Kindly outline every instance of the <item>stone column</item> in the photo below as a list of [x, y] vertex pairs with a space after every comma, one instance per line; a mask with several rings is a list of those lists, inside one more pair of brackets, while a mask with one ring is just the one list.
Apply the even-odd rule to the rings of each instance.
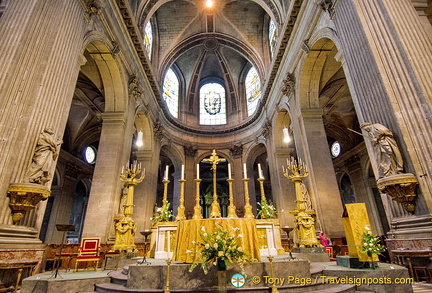
[[[114, 215], [117, 214], [120, 197], [122, 191], [121, 189], [123, 185], [119, 178], [122, 167], [124, 167], [126, 162], [129, 155], [131, 143], [131, 139], [126, 137], [125, 130], [126, 126], [125, 113], [119, 112], [117, 113], [105, 113], [102, 115], [103, 123], [98, 152], [98, 157], [96, 163], [86, 216], [83, 232], [83, 237], [101, 237], [103, 243], [107, 239], [112, 228]], [[125, 140], [129, 143], [125, 145]]]
[[[430, 120], [432, 103], [432, 84], [429, 79], [432, 74], [432, 41], [429, 37], [411, 1], [407, 0], [396, 1], [388, 0], [377, 1], [373, 0], [357, 1], [339, 1], [334, 21], [340, 37], [345, 60], [344, 68], [359, 118], [360, 122], [378, 122], [387, 126], [395, 135], [405, 158], [405, 171], [419, 175], [428, 174], [419, 180], [420, 192], [425, 199], [417, 202], [417, 214], [429, 214], [432, 209], [432, 167], [430, 163], [432, 159], [432, 153], [430, 147], [432, 143], [432, 124]], [[372, 145], [367, 141], [369, 154], [372, 154]]]
[[[321, 109], [303, 109], [301, 112], [301, 134], [295, 132], [294, 136], [297, 148], [297, 155], [307, 164], [310, 171], [310, 176], [303, 182], [309, 187], [314, 187], [308, 189], [312, 202], [312, 204], [317, 214], [318, 223], [316, 225], [317, 230], [321, 229], [334, 237], [341, 237], [344, 233], [341, 218], [343, 207], [328, 144], [326, 133], [324, 128]], [[309, 185], [307, 181], [314, 182]], [[299, 141], [304, 138], [303, 142]]]
[[[56, 1], [49, 4], [45, 1], [26, 0], [9, 1], [8, 6], [0, 20], [0, 65], [0, 91], [3, 95], [0, 99], [0, 135], [3, 143], [0, 144], [0, 165], [3, 171], [0, 175], [0, 224], [11, 225], [11, 220], [6, 193], [9, 184], [15, 182], [25, 182], [29, 166], [39, 134], [46, 127], [52, 127], [54, 131], [54, 136], [61, 138], [66, 124], [67, 116], [73, 95], [79, 68], [78, 59], [82, 49], [83, 29], [85, 22], [82, 17], [82, 8], [78, 1]], [[37, 219], [32, 219], [26, 224], [35, 225], [41, 222]], [[55, 162], [50, 172], [54, 174]], [[25, 237], [20, 237], [19, 242], [23, 242]]]

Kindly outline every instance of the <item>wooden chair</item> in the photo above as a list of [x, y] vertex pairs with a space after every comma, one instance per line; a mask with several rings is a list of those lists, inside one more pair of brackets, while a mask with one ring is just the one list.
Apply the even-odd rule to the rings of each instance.
[[82, 238], [80, 247], [78, 252], [78, 256], [76, 258], [75, 269], [75, 273], [78, 269], [78, 264], [81, 262], [95, 262], [95, 271], [97, 270], [99, 261], [100, 259], [100, 238]]

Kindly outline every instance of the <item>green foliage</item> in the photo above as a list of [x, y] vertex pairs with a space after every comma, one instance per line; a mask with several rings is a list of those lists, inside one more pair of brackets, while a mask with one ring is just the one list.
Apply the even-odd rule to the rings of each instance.
[[232, 233], [222, 229], [223, 228], [218, 222], [216, 231], [208, 234], [203, 226], [200, 233], [201, 242], [192, 242], [196, 247], [196, 252], [198, 255], [195, 262], [191, 265], [190, 272], [200, 263], [205, 274], [207, 274], [209, 269], [212, 265], [218, 266], [218, 270], [226, 270], [230, 263], [237, 263], [244, 274], [244, 269], [243, 264], [251, 262], [250, 254], [242, 249], [238, 244], [238, 240], [244, 236], [239, 233], [240, 228], [232, 228]]
[[363, 241], [362, 242], [362, 249], [360, 250], [362, 253], [366, 253], [371, 259], [375, 253], [377, 255], [382, 255], [381, 252], [385, 251], [386, 247], [383, 245], [379, 243], [381, 239], [377, 236], [372, 235], [372, 234], [369, 227], [367, 226], [365, 227], [366, 231], [362, 234]]
[[257, 204], [260, 206], [260, 210], [258, 211], [257, 218], [268, 219], [273, 218], [276, 214], [277, 213], [276, 208], [272, 205], [266, 204], [268, 203], [264, 200], [262, 200]]
[[167, 203], [165, 207], [159, 208], [157, 210], [150, 219], [152, 222], [152, 226], [154, 226], [159, 222], [166, 222], [170, 221], [171, 217], [173, 216], [172, 212], [173, 211], [169, 209], [170, 205], [170, 203]]

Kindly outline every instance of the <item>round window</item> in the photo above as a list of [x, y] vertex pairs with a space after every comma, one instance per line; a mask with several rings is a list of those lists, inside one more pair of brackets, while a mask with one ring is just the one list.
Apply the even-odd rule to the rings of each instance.
[[89, 147], [86, 147], [84, 155], [85, 161], [90, 164], [94, 164], [96, 159], [96, 148], [92, 146], [87, 146]]
[[331, 148], [331, 154], [333, 157], [334, 158], [338, 157], [341, 153], [341, 146], [339, 142], [337, 141], [336, 141], [332, 143]]

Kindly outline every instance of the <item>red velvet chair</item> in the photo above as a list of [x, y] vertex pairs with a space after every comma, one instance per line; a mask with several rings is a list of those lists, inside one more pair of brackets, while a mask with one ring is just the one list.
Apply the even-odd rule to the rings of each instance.
[[75, 272], [78, 270], [78, 264], [81, 262], [95, 262], [95, 271], [97, 270], [100, 258], [100, 238], [82, 238], [80, 247], [78, 252], [78, 256], [76, 257]]

